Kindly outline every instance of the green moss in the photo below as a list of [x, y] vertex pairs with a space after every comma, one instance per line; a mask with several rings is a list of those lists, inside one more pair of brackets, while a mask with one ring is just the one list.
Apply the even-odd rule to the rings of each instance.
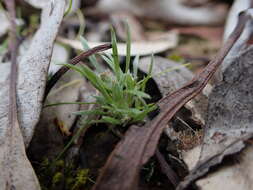
[[77, 190], [84, 187], [86, 184], [89, 178], [88, 176], [89, 172], [89, 170], [87, 169], [82, 169], [78, 170], [76, 175], [75, 182], [71, 189], [72, 190]]
[[89, 170], [87, 169], [82, 169], [78, 168], [72, 164], [67, 163], [63, 160], [59, 160], [55, 162], [52, 162], [46, 158], [40, 163], [39, 167], [36, 167], [36, 172], [39, 178], [42, 190], [60, 190], [64, 187], [65, 189], [72, 190], [79, 190], [87, 188], [86, 184], [92, 180], [89, 178]]
[[52, 181], [52, 185], [54, 186], [58, 184], [63, 181], [64, 177], [62, 173], [61, 172], [57, 172], [53, 177]]
[[58, 160], [58, 162], [57, 160], [55, 164], [56, 170], [58, 170], [63, 169], [65, 166], [65, 164], [63, 160]]

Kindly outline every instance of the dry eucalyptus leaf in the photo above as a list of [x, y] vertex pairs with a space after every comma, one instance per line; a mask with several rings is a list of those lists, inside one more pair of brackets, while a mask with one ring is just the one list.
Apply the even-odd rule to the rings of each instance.
[[253, 187], [252, 180], [253, 182], [253, 167], [252, 163], [253, 157], [253, 150], [251, 146], [252, 145], [249, 145], [238, 155], [231, 159], [230, 160], [232, 163], [228, 165], [222, 166], [219, 170], [208, 175], [204, 178], [199, 180], [196, 184], [203, 190], [214, 190], [212, 189], [219, 190], [229, 189], [232, 190], [251, 190]]
[[98, 10], [109, 14], [113, 12], [129, 12], [135, 15], [153, 19], [158, 19], [178, 24], [189, 25], [215, 25], [223, 23], [226, 15], [226, 8], [217, 6], [211, 7], [205, 6], [207, 7], [198, 7], [194, 8], [185, 6], [178, 0], [158, 0], [160, 1], [148, 0], [144, 1], [140, 0], [99, 0], [97, 7]]
[[[177, 35], [175, 32], [171, 32], [170, 35], [167, 35], [166, 38], [159, 39], [152, 41], [144, 41], [132, 42], [131, 45], [131, 54], [132, 56], [141, 55], [148, 55], [154, 53], [158, 53], [163, 52], [169, 49], [174, 48], [177, 44]], [[57, 38], [59, 41], [65, 44], [70, 46], [75, 49], [82, 50], [83, 52], [83, 48], [81, 42], [77, 40], [74, 40], [62, 38]], [[126, 44], [124, 43], [118, 43], [117, 46], [119, 55], [124, 56], [126, 55]], [[88, 42], [89, 46], [92, 48], [96, 46], [104, 44], [104, 42]], [[106, 53], [112, 53], [112, 50], [107, 50]]]
[[[240, 51], [246, 48], [247, 41], [250, 40], [251, 36], [253, 32], [253, 20], [249, 19], [241, 35], [232, 48], [229, 53], [226, 57], [218, 71], [217, 70], [215, 78], [216, 76], [217, 81], [221, 81], [222, 79], [222, 74], [226, 69], [233, 61]], [[238, 19], [238, 14], [244, 10], [249, 9], [251, 5], [251, 1], [249, 0], [235, 0], [233, 4], [228, 15], [225, 27], [224, 36], [224, 41], [227, 40], [228, 36], [231, 34], [235, 27], [235, 23], [237, 23]], [[251, 10], [248, 10], [248, 13], [253, 14]]]
[[192, 149], [188, 151], [182, 152], [183, 161], [185, 162], [189, 170], [192, 170], [196, 165], [198, 161], [200, 154], [201, 150], [201, 146], [197, 146]]
[[231, 7], [227, 17], [225, 28], [224, 35], [224, 40], [228, 40], [227, 39], [232, 32], [236, 26], [236, 25], [238, 18], [238, 14], [242, 11], [247, 9], [250, 8], [250, 0], [235, 0], [233, 3], [232, 7]]
[[[51, 1], [46, 1], [48, 2], [43, 8], [41, 16], [41, 23], [40, 27], [36, 33], [28, 49], [24, 55], [23, 55], [19, 64], [19, 71], [17, 87], [18, 108], [19, 118], [20, 123], [24, 138], [25, 143], [26, 147], [29, 143], [32, 137], [35, 125], [37, 124], [40, 115], [42, 104], [43, 95], [45, 87], [48, 69], [52, 52], [53, 44], [59, 28], [65, 9], [65, 1], [59, 0], [54, 0], [54, 7]], [[41, 1], [35, 1], [39, 3]], [[43, 3], [47, 3], [44, 0]]]
[[0, 171], [0, 189], [6, 190], [4, 189], [33, 190], [40, 190], [39, 183], [30, 163], [26, 156], [24, 143], [23, 139], [18, 123], [16, 123], [10, 128], [8, 120], [8, 112], [6, 109], [10, 103], [9, 100], [9, 92], [8, 85], [9, 83], [10, 65], [9, 63], [4, 63], [0, 65], [0, 70], [2, 74], [0, 76], [0, 85], [4, 88], [1, 88], [0, 93], [0, 97], [1, 101], [0, 106]]
[[[209, 98], [209, 105], [204, 138], [200, 158], [196, 166], [185, 179], [181, 184], [178, 189], [183, 189], [190, 183], [207, 173], [210, 168], [211, 167], [220, 163], [226, 155], [230, 155], [239, 152], [244, 146], [244, 141], [252, 137], [253, 133], [253, 117], [252, 119], [253, 111], [253, 80], [252, 82], [253, 64], [253, 47], [250, 47], [237, 56], [224, 73], [224, 80], [218, 85], [214, 89]], [[248, 177], [245, 174], [244, 177]]]
[[36, 190], [40, 189], [39, 183], [30, 163], [26, 156], [24, 142], [28, 145], [30, 140], [32, 137], [34, 128], [38, 120], [40, 112], [46, 76], [53, 44], [59, 25], [63, 15], [65, 5], [65, 1], [58, 0], [57, 5], [50, 16], [51, 5], [45, 6], [42, 12], [42, 24], [35, 36], [30, 47], [26, 53], [21, 59], [18, 66], [19, 76], [17, 90], [18, 88], [18, 102], [20, 126], [17, 120], [11, 127], [9, 123], [8, 115], [7, 115], [10, 103], [9, 100], [9, 85], [8, 87], [9, 82], [10, 64], [0, 64], [2, 74], [0, 80], [1, 85], [0, 94], [1, 103], [0, 106], [0, 171], [0, 185], [1, 189]]
[[39, 0], [25, 0], [26, 2], [33, 6], [33, 7], [42, 9], [46, 6], [48, 6], [48, 4], [51, 4], [52, 9], [53, 8], [56, 2], [55, 0], [41, 0], [43, 1]]

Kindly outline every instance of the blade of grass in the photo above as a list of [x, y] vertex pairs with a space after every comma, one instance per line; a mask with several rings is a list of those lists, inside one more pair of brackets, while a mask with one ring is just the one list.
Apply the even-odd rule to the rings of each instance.
[[78, 17], [79, 23], [79, 28], [76, 38], [79, 39], [79, 37], [83, 35], [84, 34], [85, 26], [85, 18], [80, 8], [78, 9], [77, 9], [76, 13]]
[[125, 26], [127, 33], [127, 43], [126, 56], [126, 60], [125, 73], [127, 73], [129, 69], [131, 57], [131, 36], [129, 26], [127, 22], [125, 22]]
[[151, 105], [153, 106], [149, 106], [149, 107], [144, 109], [140, 114], [137, 114], [134, 118], [134, 122], [141, 121], [145, 120], [144, 119], [147, 115], [149, 113], [152, 111], [153, 111], [157, 109], [157, 106], [155, 105]]
[[143, 78], [145, 79], [141, 85], [142, 92], [143, 91], [145, 91], [146, 87], [146, 85], [149, 79], [152, 78], [152, 72], [154, 61], [154, 56], [152, 53], [151, 59], [151, 63], [150, 63], [147, 77]]
[[140, 58], [139, 55], [137, 55], [134, 60], [133, 63], [133, 75], [135, 80], [137, 80], [138, 76], [137, 77], [138, 72], [139, 58]]
[[106, 122], [107, 123], [114, 124], [112, 125], [117, 125], [121, 124], [121, 121], [112, 117], [107, 116], [103, 116], [101, 120], [102, 121]]
[[150, 99], [151, 98], [150, 95], [144, 92], [139, 90], [134, 89], [132, 90], [126, 90], [125, 92], [135, 95], [141, 98], [145, 98]]
[[90, 123], [90, 121], [86, 121], [84, 125], [83, 123], [83, 127], [80, 128], [76, 133], [70, 140], [66, 145], [64, 148], [59, 154], [56, 158], [54, 162], [60, 159], [66, 152], [76, 139], [80, 136], [82, 132], [85, 128], [89, 127]]
[[82, 68], [82, 72], [85, 77], [90, 81], [95, 88], [97, 88], [102, 95], [106, 98], [108, 102], [111, 102], [112, 100], [110, 96], [106, 90], [106, 87], [103, 81], [90, 69], [85, 65], [83, 65]]
[[64, 18], [67, 14], [68, 15], [72, 8], [72, 1], [74, 0], [70, 0], [69, 5], [65, 13], [64, 14]]
[[[96, 70], [98, 73], [102, 72], [102, 68], [100, 67], [98, 62], [95, 56], [96, 55], [92, 55], [88, 57], [88, 58], [92, 65]], [[87, 41], [84, 37], [80, 36], [80, 40], [82, 45], [84, 49], [84, 50], [88, 51], [86, 50], [90, 50], [90, 48]]]
[[103, 115], [107, 114], [107, 113], [98, 109], [93, 109], [95, 110], [85, 110], [74, 112], [73, 113], [73, 114], [78, 115]]
[[117, 46], [117, 41], [115, 32], [113, 28], [111, 26], [111, 41], [113, 54], [114, 66], [115, 70], [115, 74], [118, 80], [120, 80], [120, 76], [122, 71], [121, 71], [120, 67], [119, 58]]
[[42, 107], [44, 108], [56, 106], [64, 105], [68, 105], [71, 104], [69, 105], [76, 104], [80, 104], [78, 105], [87, 104], [96, 104], [96, 102], [60, 102], [56, 103], [48, 104]]
[[114, 73], [115, 73], [115, 69], [114, 65], [113, 60], [112, 60], [105, 54], [100, 54], [100, 55], [105, 62], [107, 63]]
[[183, 67], [186, 67], [191, 65], [191, 63], [184, 63], [186, 64], [181, 64], [177, 66], [166, 69], [163, 71], [154, 75], [153, 78], [155, 76], [159, 76], [172, 71], [179, 69]]

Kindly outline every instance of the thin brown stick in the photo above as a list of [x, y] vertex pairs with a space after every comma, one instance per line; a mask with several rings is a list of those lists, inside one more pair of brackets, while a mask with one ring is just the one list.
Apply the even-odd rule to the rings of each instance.
[[213, 75], [218, 67], [222, 62], [239, 37], [243, 30], [246, 22], [249, 18], [247, 12], [240, 14], [237, 25], [235, 29], [221, 49], [215, 59], [208, 64], [202, 72], [189, 83], [180, 89], [162, 99], [158, 104], [160, 107], [161, 112], [153, 121], [140, 128], [133, 126], [127, 131], [124, 139], [120, 141], [109, 157], [93, 189], [94, 190], [107, 190], [105, 189], [116, 190], [120, 189], [125, 190], [136, 189], [139, 175], [139, 171], [141, 167], [154, 153], [161, 134], [168, 122], [181, 107], [200, 92], [204, 88], [208, 81]]
[[[106, 44], [100, 45], [84, 52], [77, 56], [71, 60], [70, 60], [69, 64], [75, 65], [79, 63], [82, 59], [86, 58], [96, 53], [107, 50], [111, 48], [111, 44], [107, 43], [109, 44]], [[44, 98], [44, 102], [48, 94], [52, 88], [61, 77], [62, 76], [69, 70], [69, 67], [64, 66], [56, 72], [52, 77], [47, 84], [45, 91]]]

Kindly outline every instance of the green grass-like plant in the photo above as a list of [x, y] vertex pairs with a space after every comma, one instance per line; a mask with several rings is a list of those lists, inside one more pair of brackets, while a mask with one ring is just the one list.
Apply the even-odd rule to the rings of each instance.
[[[128, 124], [133, 123], [140, 122], [144, 120], [148, 113], [156, 109], [155, 105], [146, 103], [145, 99], [150, 99], [150, 96], [145, 91], [147, 81], [151, 78], [152, 62], [150, 65], [149, 72], [145, 78], [138, 80], [137, 74], [138, 70], [138, 62], [139, 58], [137, 57], [133, 66], [133, 73], [130, 72], [131, 48], [131, 39], [128, 25], [126, 23], [127, 33], [127, 39], [126, 58], [124, 71], [120, 66], [120, 59], [118, 53], [116, 36], [114, 31], [112, 28], [111, 31], [112, 55], [108, 54], [99, 54], [108, 65], [111, 71], [102, 71], [95, 56], [95, 55], [88, 57], [95, 69], [94, 71], [85, 65], [78, 66], [67, 64], [65, 65], [76, 71], [89, 80], [92, 85], [98, 90], [100, 95], [95, 96], [95, 103], [99, 105], [99, 109], [89, 110], [84, 110], [74, 113], [80, 115], [100, 115], [99, 119], [95, 121], [87, 121], [90, 123], [105, 123], [111, 126], [110, 127], [118, 125], [125, 126]], [[89, 49], [87, 41], [82, 37], [81, 40], [84, 49]]]

